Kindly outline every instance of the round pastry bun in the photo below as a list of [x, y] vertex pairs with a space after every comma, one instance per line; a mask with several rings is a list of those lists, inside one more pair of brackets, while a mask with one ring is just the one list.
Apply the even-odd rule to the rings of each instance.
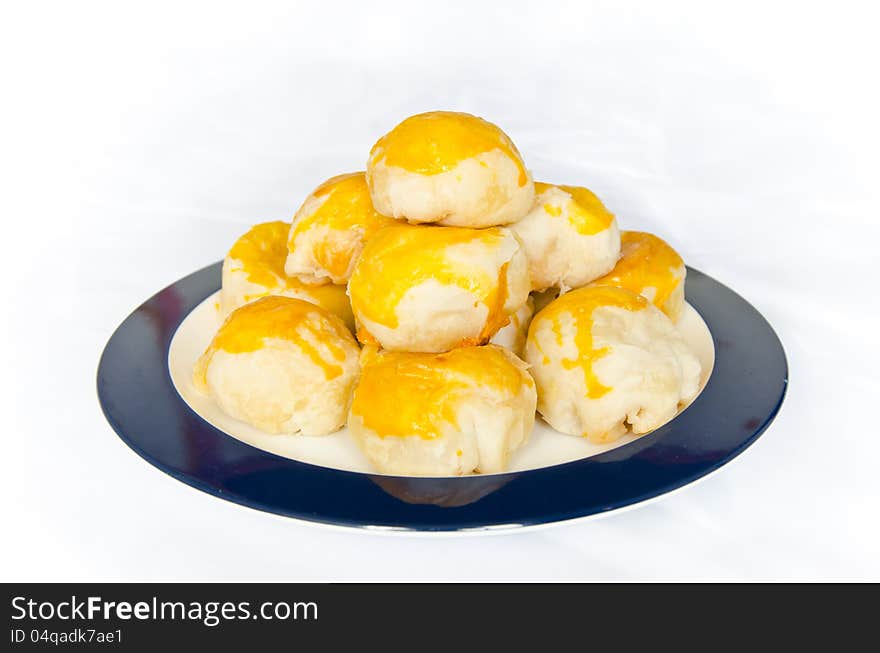
[[526, 442], [533, 427], [536, 402], [535, 386], [523, 362], [507, 350], [494, 345], [461, 348], [440, 354], [379, 351], [367, 346], [362, 353], [361, 375], [353, 396], [348, 424], [350, 432], [360, 448], [380, 473], [399, 475], [434, 476], [462, 475], [473, 472], [496, 473], [506, 470], [510, 454]]
[[213, 397], [223, 412], [268, 433], [323, 435], [336, 431], [344, 425], [350, 395], [358, 373], [359, 347], [342, 320], [316, 305], [297, 299], [279, 296], [267, 296], [234, 310], [221, 326], [209, 346], [196, 363], [192, 377], [198, 390]]
[[306, 199], [294, 217], [287, 244], [289, 252], [285, 266], [286, 274], [297, 277], [303, 283], [319, 284], [323, 283], [344, 284], [348, 281], [355, 261], [368, 238], [381, 228], [394, 223], [393, 219], [381, 215], [373, 208], [363, 171], [333, 177], [316, 188]]
[[660, 426], [675, 416], [679, 408], [693, 400], [699, 390], [701, 366], [667, 316], [643, 297], [628, 290], [607, 286], [590, 286], [568, 292], [552, 302], [533, 318], [529, 329], [524, 356], [538, 387], [538, 411], [555, 430], [572, 435], [581, 435], [595, 442], [610, 442], [625, 434], [628, 424], [634, 434], [644, 434]]
[[555, 287], [566, 289], [580, 287], [611, 270], [617, 261], [620, 253], [620, 236], [615, 218], [592, 192], [585, 188], [569, 186], [556, 186], [535, 182], [536, 195], [533, 207], [525, 217], [510, 227], [523, 241], [528, 259], [533, 291]]
[[684, 290], [686, 274], [686, 267], [680, 255], [662, 239], [650, 233], [634, 231], [624, 231], [621, 235], [621, 256], [615, 267], [606, 275], [593, 281], [592, 285], [607, 285], [624, 288], [642, 295], [652, 302], [676, 323], [679, 319], [684, 308], [685, 296]]
[[529, 290], [528, 263], [519, 241], [510, 230], [498, 227], [480, 230], [461, 228], [399, 224], [379, 231], [366, 245], [347, 286], [358, 329], [358, 338], [365, 344], [379, 344], [390, 351], [441, 352], [460, 346], [485, 344], [527, 300]]
[[437, 223], [442, 225], [478, 228], [508, 224], [520, 219], [531, 207], [534, 195], [532, 179], [512, 141], [500, 128], [476, 116], [458, 112], [436, 111], [410, 116], [377, 141], [370, 153], [366, 174], [374, 206], [380, 213], [414, 223]]
[[287, 255], [287, 239], [290, 223], [275, 221], [255, 225], [237, 240], [225, 258], [222, 267], [222, 285], [220, 297], [220, 311], [224, 317], [234, 310], [250, 302], [268, 295], [276, 295], [297, 298], [319, 306], [341, 318], [350, 329], [354, 330], [354, 321], [345, 286], [328, 284], [319, 286], [304, 283], [285, 274], [284, 266]]

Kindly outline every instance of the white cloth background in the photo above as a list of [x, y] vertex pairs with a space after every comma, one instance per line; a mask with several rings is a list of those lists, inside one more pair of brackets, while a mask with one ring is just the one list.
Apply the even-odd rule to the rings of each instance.
[[[342, 3], [330, 0], [310, 5], [76, 3], [6, 6], [0, 24], [2, 56], [2, 269], [5, 276], [2, 327], [3, 469], [0, 580], [647, 580], [880, 579], [880, 440], [877, 429], [878, 239], [878, 46], [871, 4], [717, 3], [381, 2]], [[94, 379], [100, 351], [116, 326], [136, 305], [169, 283], [222, 257], [234, 238], [253, 222], [290, 217], [308, 190], [335, 173], [362, 169], [373, 140], [407, 114], [439, 108], [477, 112], [507, 129], [538, 179], [588, 185], [604, 199], [624, 227], [650, 229], [670, 240], [689, 263], [737, 290], [765, 314], [785, 344], [792, 374], [789, 396], [777, 421], [752, 448], [714, 477], [649, 506], [595, 521], [518, 534], [435, 539], [329, 530], [249, 510], [191, 489], [149, 466], [117, 439], [98, 409]]]

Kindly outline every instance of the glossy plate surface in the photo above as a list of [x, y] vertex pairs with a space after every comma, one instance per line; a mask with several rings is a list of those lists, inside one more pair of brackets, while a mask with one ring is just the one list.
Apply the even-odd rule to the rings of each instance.
[[689, 408], [667, 425], [626, 445], [589, 458], [543, 468], [482, 477], [426, 478], [383, 476], [332, 469], [277, 456], [226, 435], [194, 413], [174, 389], [167, 364], [170, 343], [182, 320], [220, 285], [220, 262], [185, 277], [148, 300], [123, 322], [107, 344], [98, 369], [98, 394], [106, 417], [119, 436], [145, 460], [179, 480], [218, 497], [264, 511], [333, 525], [428, 531], [488, 529], [551, 523], [620, 509], [665, 494], [710, 473], [742, 452], [767, 428], [782, 403], [787, 384], [787, 364], [782, 346], [769, 324], [752, 306], [724, 285], [689, 267], [685, 295], [712, 331], [715, 347], [715, 366], [706, 388]]

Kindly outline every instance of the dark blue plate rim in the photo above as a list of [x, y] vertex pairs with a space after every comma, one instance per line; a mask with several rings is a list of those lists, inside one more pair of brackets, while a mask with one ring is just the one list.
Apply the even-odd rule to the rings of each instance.
[[766, 320], [738, 294], [698, 270], [688, 268], [685, 295], [710, 328], [716, 349], [715, 367], [707, 386], [691, 406], [669, 424], [633, 442], [597, 456], [540, 469], [496, 475], [455, 478], [421, 478], [382, 476], [338, 470], [287, 459], [248, 445], [215, 428], [192, 411], [174, 389], [167, 364], [169, 346], [178, 326], [194, 307], [220, 288], [219, 261], [175, 282], [142, 304], [118, 327], [106, 345], [98, 367], [97, 388], [102, 411], [120, 438], [146, 461], [180, 481], [218, 497], [256, 509], [304, 520], [340, 526], [419, 531], [481, 530], [552, 523], [615, 511], [663, 495], [709, 474], [739, 455], [767, 429], [783, 402], [788, 382], [788, 368], [782, 344]]

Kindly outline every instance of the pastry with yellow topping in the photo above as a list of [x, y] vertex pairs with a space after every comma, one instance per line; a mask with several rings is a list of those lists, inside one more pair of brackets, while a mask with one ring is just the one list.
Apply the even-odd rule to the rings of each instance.
[[594, 281], [591, 285], [609, 285], [628, 289], [645, 297], [670, 317], [674, 322], [678, 321], [684, 307], [685, 299], [684, 291], [686, 272], [685, 264], [679, 254], [663, 240], [649, 232], [625, 231], [621, 235], [621, 256], [615, 267], [606, 275]]
[[535, 311], [535, 304], [533, 299], [530, 295], [527, 302], [518, 310], [510, 316], [510, 322], [499, 330], [490, 340], [490, 344], [494, 344], [508, 349], [518, 356], [521, 356], [523, 351], [530, 321]]
[[361, 449], [380, 473], [400, 475], [435, 476], [461, 475], [473, 472], [494, 473], [505, 471], [511, 453], [526, 442], [533, 427], [536, 401], [535, 385], [524, 363], [506, 349], [492, 345], [460, 348], [441, 354], [378, 351], [373, 347], [364, 348], [360, 379], [354, 392], [348, 422], [350, 432]]
[[415, 223], [436, 223], [444, 225], [478, 228], [508, 224], [520, 219], [531, 207], [534, 195], [532, 179], [512, 141], [500, 128], [480, 118], [466, 113], [436, 111], [410, 116], [377, 141], [370, 152], [366, 174], [374, 206], [381, 214]]
[[345, 286], [328, 284], [321, 286], [307, 284], [286, 275], [284, 268], [287, 253], [287, 238], [291, 224], [281, 221], [259, 223], [238, 239], [224, 259], [222, 271], [222, 287], [220, 297], [220, 309], [224, 316], [247, 303], [268, 295], [277, 295], [297, 298], [318, 305], [343, 319], [348, 327], [353, 329], [353, 318]]
[[358, 373], [359, 347], [340, 318], [311, 303], [283, 296], [267, 296], [234, 310], [219, 329], [209, 346], [196, 363], [193, 374], [194, 383], [200, 391], [214, 397], [222, 412], [268, 433], [319, 435], [332, 433], [344, 425], [351, 392]]
[[611, 270], [617, 261], [620, 253], [620, 236], [615, 218], [592, 192], [582, 187], [550, 185], [538, 182], [535, 186], [536, 196], [533, 208], [525, 217], [509, 227], [523, 240], [529, 262], [533, 290], [542, 290], [553, 287], [565, 289], [580, 287]]
[[355, 266], [348, 289], [361, 343], [376, 343], [389, 350], [421, 352], [442, 352], [460, 346], [485, 344], [527, 300], [529, 290], [528, 263], [519, 241], [509, 229], [499, 227], [479, 230], [463, 228], [400, 224], [382, 229], [367, 243]]
[[564, 433], [583, 436], [595, 442], [611, 442], [625, 434], [628, 426], [634, 434], [644, 434], [660, 426], [675, 416], [680, 407], [692, 401], [699, 390], [701, 366], [669, 318], [642, 296], [628, 290], [609, 286], [589, 286], [568, 292], [552, 302], [534, 317], [529, 329], [524, 356], [538, 387], [538, 411], [553, 428]]
[[395, 223], [393, 219], [381, 215], [373, 208], [363, 171], [334, 177], [323, 183], [309, 195], [295, 215], [290, 229], [285, 270], [288, 275], [296, 277], [303, 282], [313, 284], [345, 284], [349, 280], [353, 266], [367, 239], [384, 226]]

